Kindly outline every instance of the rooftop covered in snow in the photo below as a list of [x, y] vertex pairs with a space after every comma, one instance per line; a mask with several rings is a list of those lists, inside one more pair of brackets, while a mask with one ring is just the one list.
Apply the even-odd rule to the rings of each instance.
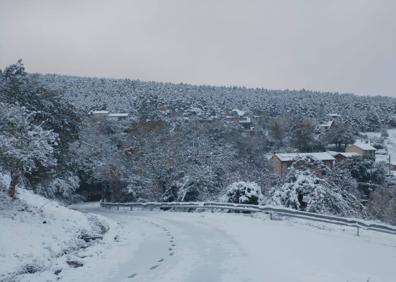
[[332, 161], [336, 159], [333, 156], [326, 152], [316, 152], [314, 153], [283, 153], [273, 155], [275, 156], [280, 160], [285, 162], [289, 161], [293, 161], [301, 157], [303, 157], [308, 156], [321, 161]]
[[327, 151], [328, 153], [334, 157], [338, 156], [339, 155], [343, 156], [347, 158], [352, 157], [359, 156], [359, 154], [354, 152], [339, 152], [331, 151]]
[[330, 122], [326, 122], [319, 125], [320, 127], [324, 127], [328, 128], [332, 126], [333, 122], [334, 121], [328, 121]]
[[110, 113], [109, 112], [108, 117], [128, 117], [129, 114], [127, 113]]
[[239, 123], [251, 123], [251, 121], [250, 117], [245, 117], [245, 118], [239, 121]]
[[357, 153], [353, 152], [340, 152], [342, 153], [338, 153], [337, 155], [341, 155], [348, 158], [351, 157], [361, 156]]
[[244, 116], [246, 113], [246, 111], [241, 110], [237, 109], [233, 109], [232, 112], [235, 113], [240, 117]]
[[361, 141], [356, 141], [353, 145], [363, 150], [370, 151], [375, 151], [376, 149], [367, 142], [368, 143]]
[[109, 111], [103, 110], [94, 110], [96, 111], [91, 111], [88, 113], [95, 115], [105, 115], [109, 114]]
[[327, 114], [327, 116], [335, 118], [337, 117], [341, 117], [341, 115], [339, 114], [333, 113], [329, 113], [331, 114]]

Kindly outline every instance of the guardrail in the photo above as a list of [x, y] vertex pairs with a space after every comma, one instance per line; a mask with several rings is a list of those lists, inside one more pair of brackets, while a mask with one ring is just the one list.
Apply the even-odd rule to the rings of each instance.
[[99, 204], [103, 207], [110, 208], [115, 207], [119, 210], [121, 208], [127, 208], [132, 211], [134, 208], [147, 209], [177, 210], [188, 211], [204, 210], [217, 211], [229, 211], [251, 213], [258, 212], [268, 214], [271, 220], [275, 214], [276, 215], [298, 218], [312, 221], [321, 222], [352, 227], [356, 227], [356, 235], [360, 236], [360, 229], [372, 230], [384, 233], [395, 234], [396, 236], [396, 227], [389, 225], [370, 222], [358, 219], [340, 217], [336, 216], [318, 214], [309, 212], [305, 212], [281, 207], [244, 204], [225, 203], [217, 202], [146, 202], [118, 203], [102, 202]]

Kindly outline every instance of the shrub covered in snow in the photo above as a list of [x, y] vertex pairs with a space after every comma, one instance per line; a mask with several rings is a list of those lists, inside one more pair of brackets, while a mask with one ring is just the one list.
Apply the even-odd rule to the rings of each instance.
[[359, 182], [369, 182], [379, 184], [383, 184], [385, 180], [386, 170], [385, 164], [376, 162], [372, 159], [365, 157], [358, 156], [356, 157], [348, 158], [342, 161], [339, 166], [344, 169], [348, 169], [351, 173], [352, 177], [356, 179]]
[[184, 176], [179, 179], [172, 182], [170, 186], [162, 195], [161, 200], [167, 202], [175, 201], [184, 202], [190, 202], [206, 200], [207, 198], [208, 190], [207, 192], [208, 183], [205, 183], [205, 179], [202, 179], [198, 177]]
[[[338, 186], [328, 178], [329, 172], [329, 168], [321, 167], [322, 173], [310, 169], [317, 161], [308, 157], [298, 160], [291, 168], [286, 178], [285, 183], [273, 189], [270, 194], [270, 204], [279, 205], [298, 210], [311, 212], [344, 216], [352, 216], [361, 217], [366, 215], [365, 209], [354, 195], [342, 188]], [[306, 166], [302, 165], [306, 162]]]
[[41, 183], [35, 187], [34, 191], [48, 198], [65, 200], [68, 201], [73, 201], [77, 196], [75, 192], [79, 187], [80, 181], [78, 177], [74, 175], [70, 174], [65, 174], [67, 175], [59, 176], [49, 180], [44, 183]]
[[194, 182], [190, 177], [186, 176], [179, 180], [173, 181], [169, 188], [169, 189], [166, 190], [162, 196], [162, 200], [166, 202], [177, 201], [196, 201], [198, 200], [199, 192], [196, 188], [196, 184]]
[[225, 197], [227, 202], [233, 203], [248, 204], [260, 204], [263, 200], [263, 195], [260, 187], [256, 183], [252, 182], [247, 182], [241, 181], [239, 182], [235, 182], [228, 186], [227, 191]]

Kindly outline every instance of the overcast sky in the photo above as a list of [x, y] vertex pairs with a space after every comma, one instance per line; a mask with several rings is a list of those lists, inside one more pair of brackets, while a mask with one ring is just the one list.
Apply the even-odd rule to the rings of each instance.
[[29, 72], [52, 73], [162, 81], [183, 82], [196, 84], [239, 85], [277, 89], [307, 89], [348, 92], [364, 95], [396, 95], [396, 1], [392, 0], [124, 0], [101, 1], [97, 0], [0, 0], [0, 69], [22, 57]]

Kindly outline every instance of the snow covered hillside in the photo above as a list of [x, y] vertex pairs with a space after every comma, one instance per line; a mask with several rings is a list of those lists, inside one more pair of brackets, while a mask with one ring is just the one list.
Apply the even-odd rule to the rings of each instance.
[[65, 99], [76, 107], [87, 113], [91, 110], [105, 109], [111, 111], [128, 113], [132, 116], [138, 117], [142, 114], [151, 119], [155, 116], [159, 117], [163, 120], [180, 120], [184, 122], [186, 118], [190, 120], [222, 120], [231, 113], [231, 109], [237, 109], [239, 113], [246, 113], [249, 117], [258, 116], [270, 117], [295, 115], [302, 117], [325, 121], [327, 114], [338, 113], [345, 122], [352, 125], [354, 129], [375, 131], [381, 125], [395, 125], [394, 114], [396, 110], [396, 99], [389, 97], [365, 97], [348, 94], [343, 94], [323, 92], [324, 93], [309, 91], [304, 89], [299, 91], [290, 90], [251, 89], [243, 87], [221, 87], [138, 81], [140, 80], [93, 78], [70, 76], [33, 74], [37, 79], [51, 89], [63, 92]]

